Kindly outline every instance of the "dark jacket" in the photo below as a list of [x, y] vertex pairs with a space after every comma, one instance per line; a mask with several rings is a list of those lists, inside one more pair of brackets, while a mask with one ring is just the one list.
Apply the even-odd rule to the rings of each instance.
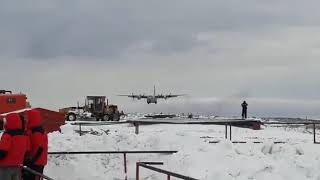
[[248, 104], [245, 102], [244, 102], [240, 105], [242, 105], [243, 110], [247, 110]]

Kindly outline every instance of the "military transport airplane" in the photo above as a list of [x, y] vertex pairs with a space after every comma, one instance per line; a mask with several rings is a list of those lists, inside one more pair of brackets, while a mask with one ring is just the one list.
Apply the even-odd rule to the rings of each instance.
[[120, 96], [126, 96], [131, 98], [140, 100], [142, 99], [146, 99], [148, 104], [152, 103], [157, 104], [158, 100], [157, 102], [158, 99], [163, 99], [167, 100], [167, 99], [181, 96], [185, 96], [187, 94], [171, 94], [171, 93], [166, 95], [160, 94], [156, 95], [156, 90], [154, 85], [154, 94], [152, 95], [143, 95], [145, 94], [141, 95], [142, 94], [138, 95], [133, 94], [129, 95], [117, 95]]

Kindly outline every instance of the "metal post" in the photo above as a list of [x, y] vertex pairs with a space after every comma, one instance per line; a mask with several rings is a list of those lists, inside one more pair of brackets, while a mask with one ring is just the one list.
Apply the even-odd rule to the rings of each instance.
[[228, 125], [226, 123], [225, 126], [225, 139], [228, 139], [227, 135], [228, 133], [228, 127], [227, 129]]
[[139, 180], [139, 163], [136, 163], [136, 180]]
[[170, 175], [167, 175], [167, 180], [170, 180]]
[[139, 124], [138, 123], [134, 123], [135, 129], [135, 134], [139, 134]]
[[316, 142], [316, 132], [315, 123], [313, 123], [313, 129], [314, 141], [314, 145]]
[[79, 106], [80, 108], [79, 102], [78, 100], [77, 105], [78, 114], [80, 114], [80, 109]]
[[231, 142], [232, 140], [232, 124], [230, 123], [229, 136]]
[[53, 179], [49, 177], [34, 170], [26, 166], [21, 166], [23, 170], [27, 171], [27, 172], [31, 173], [37, 177], [37, 178], [49, 180], [53, 180]]
[[124, 169], [125, 175], [125, 179], [127, 179], [127, 160], [126, 153], [122, 154], [124, 155]]
[[80, 136], [82, 136], [81, 123], [79, 123], [79, 132]]

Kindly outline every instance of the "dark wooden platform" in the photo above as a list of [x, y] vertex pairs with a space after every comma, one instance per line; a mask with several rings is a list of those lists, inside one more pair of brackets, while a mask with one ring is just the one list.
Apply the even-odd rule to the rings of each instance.
[[204, 124], [229, 125], [229, 124], [234, 125], [248, 124], [255, 123], [261, 123], [261, 121], [257, 120], [252, 120], [234, 119], [221, 119], [203, 120], [199, 119], [195, 120], [181, 119], [141, 119], [137, 120], [127, 120], [128, 123], [150, 124]]

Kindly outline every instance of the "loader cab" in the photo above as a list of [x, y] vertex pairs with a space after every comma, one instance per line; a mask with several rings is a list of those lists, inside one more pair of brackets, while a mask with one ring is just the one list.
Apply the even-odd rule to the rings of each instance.
[[105, 100], [107, 98], [104, 96], [87, 96], [87, 104], [88, 108], [91, 113], [96, 114], [104, 113], [105, 104]]

